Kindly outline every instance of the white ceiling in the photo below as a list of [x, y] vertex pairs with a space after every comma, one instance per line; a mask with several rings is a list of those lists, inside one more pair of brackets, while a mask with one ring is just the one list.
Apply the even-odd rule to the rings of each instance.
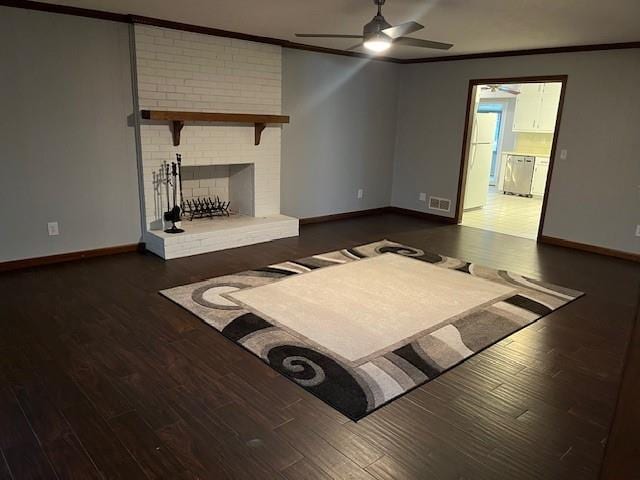
[[[399, 58], [410, 58], [590, 44], [640, 41], [640, 0], [388, 0], [382, 12], [392, 25], [414, 19], [427, 27], [411, 36], [456, 44], [448, 53], [412, 47], [393, 47], [386, 55]], [[347, 49], [355, 41], [347, 39], [296, 39], [293, 33], [335, 33], [358, 34], [375, 13], [375, 7], [372, 0], [67, 0], [45, 0], [52, 3], [153, 17], [168, 20], [340, 49]]]

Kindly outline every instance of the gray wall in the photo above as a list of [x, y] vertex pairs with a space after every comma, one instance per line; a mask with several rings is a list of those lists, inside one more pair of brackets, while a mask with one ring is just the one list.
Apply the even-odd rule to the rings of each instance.
[[[139, 242], [141, 234], [134, 128], [127, 126], [127, 116], [132, 113], [132, 100], [127, 25], [110, 22], [10, 8], [0, 6], [0, 89], [2, 112], [0, 119], [1, 172], [0, 177], [0, 261], [48, 255]], [[51, 221], [59, 221], [60, 236], [48, 237], [46, 224]]]
[[400, 71], [397, 138], [392, 200], [394, 206], [426, 211], [426, 205], [418, 200], [419, 191], [455, 200], [459, 171], [468, 83], [469, 79], [564, 74], [569, 76], [557, 150], [568, 149], [567, 160], [556, 159], [551, 183], [544, 235], [631, 252], [640, 252], [640, 238], [634, 236], [636, 224], [640, 223], [640, 66], [640, 50], [627, 50], [517, 57], [406, 65]]
[[[282, 144], [281, 207], [283, 213], [302, 218], [381, 207], [390, 205], [396, 120], [398, 65], [296, 50], [283, 49], [283, 113], [291, 116], [291, 123], [283, 128]], [[361, 187], [364, 191], [364, 198], [357, 200], [357, 191]]]

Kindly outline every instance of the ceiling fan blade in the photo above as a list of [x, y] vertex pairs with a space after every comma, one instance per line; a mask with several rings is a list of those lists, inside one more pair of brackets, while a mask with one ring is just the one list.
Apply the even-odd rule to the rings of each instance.
[[515, 90], [505, 87], [499, 87], [498, 90], [515, 95], [519, 95], [520, 93], [519, 91]]
[[362, 38], [362, 35], [335, 34], [300, 34], [296, 33], [295, 35], [296, 37], [309, 38]]
[[387, 28], [381, 31], [392, 38], [397, 38], [415, 32], [424, 28], [424, 26], [416, 22], [411, 21]]
[[348, 51], [355, 50], [363, 46], [363, 42], [362, 42], [345, 49]]
[[444, 50], [448, 50], [453, 47], [453, 44], [438, 42], [427, 40], [405, 37], [401, 37], [393, 40], [394, 44], [426, 48]]

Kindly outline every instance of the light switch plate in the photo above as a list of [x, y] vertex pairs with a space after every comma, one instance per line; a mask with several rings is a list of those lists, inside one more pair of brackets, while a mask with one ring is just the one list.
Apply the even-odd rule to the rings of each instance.
[[640, 225], [639, 223], [636, 227], [635, 235], [636, 237], [640, 237]]
[[58, 222], [50, 222], [47, 224], [48, 234], [50, 236], [55, 236], [59, 235], [59, 226]]
[[358, 199], [362, 199], [363, 197], [363, 189], [358, 189], [357, 193], [357, 197]]
[[426, 202], [426, 193], [422, 192], [419, 195], [419, 200], [421, 201]]
[[568, 151], [566, 149], [562, 149], [560, 152], [560, 159], [564, 160], [567, 159]]

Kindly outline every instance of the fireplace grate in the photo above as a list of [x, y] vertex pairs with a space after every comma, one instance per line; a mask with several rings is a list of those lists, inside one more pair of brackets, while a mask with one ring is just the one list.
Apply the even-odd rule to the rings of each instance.
[[217, 195], [215, 198], [208, 197], [191, 199], [192, 200], [184, 200], [181, 206], [183, 216], [187, 217], [190, 221], [197, 218], [212, 218], [218, 216], [230, 216], [230, 201], [221, 201]]

